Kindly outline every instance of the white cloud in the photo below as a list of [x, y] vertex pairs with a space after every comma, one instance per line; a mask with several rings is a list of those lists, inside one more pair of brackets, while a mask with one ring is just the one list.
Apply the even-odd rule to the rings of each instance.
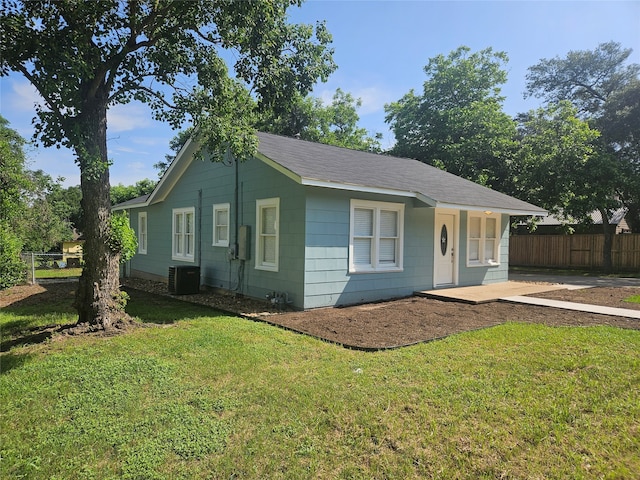
[[359, 112], [361, 115], [365, 115], [381, 111], [384, 109], [384, 105], [396, 100], [395, 96], [391, 92], [376, 86], [377, 87], [367, 87], [353, 91], [352, 94], [355, 98], [360, 98], [362, 102]]
[[38, 103], [42, 103], [42, 98], [36, 89], [28, 81], [14, 81], [11, 88], [14, 94], [11, 96], [10, 105], [11, 109], [16, 110], [34, 112], [34, 105]]
[[127, 168], [134, 171], [141, 171], [146, 169], [147, 168], [145, 164], [141, 162], [131, 162], [127, 164]]
[[[358, 115], [368, 115], [373, 113], [382, 112], [385, 104], [389, 103], [397, 99], [392, 92], [376, 86], [370, 86], [351, 89], [343, 88], [346, 93], [350, 93], [355, 99], [361, 99], [361, 105], [358, 111]], [[323, 105], [331, 105], [335, 91], [325, 89], [320, 92], [319, 98], [323, 101]]]
[[107, 113], [108, 129], [109, 132], [119, 132], [130, 131], [149, 126], [151, 123], [151, 114], [147, 107], [141, 104], [130, 103], [128, 104], [120, 104], [110, 107]]
[[117, 153], [132, 154], [141, 155], [145, 155], [146, 157], [150, 153], [146, 151], [142, 151], [134, 148], [121, 146], [117, 146], [119, 147], [113, 147], [109, 149], [110, 152]]

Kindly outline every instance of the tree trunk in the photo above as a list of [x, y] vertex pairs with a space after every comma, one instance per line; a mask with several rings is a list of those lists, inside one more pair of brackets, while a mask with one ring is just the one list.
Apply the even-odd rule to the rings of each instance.
[[106, 102], [96, 102], [87, 106], [82, 115], [78, 117], [75, 127], [79, 137], [76, 149], [81, 175], [82, 206], [84, 214], [83, 229], [85, 240], [83, 251], [84, 266], [76, 295], [75, 306], [79, 314], [78, 323], [89, 325], [92, 330], [109, 330], [126, 317], [122, 307], [119, 286], [119, 254], [113, 253], [109, 247], [110, 217], [110, 187], [106, 140]]
[[603, 253], [603, 268], [605, 273], [609, 273], [613, 271], [612, 253], [613, 233], [610, 225], [608, 219], [608, 213], [605, 209], [602, 208], [598, 209], [601, 214], [602, 218], [602, 223], [604, 236]]

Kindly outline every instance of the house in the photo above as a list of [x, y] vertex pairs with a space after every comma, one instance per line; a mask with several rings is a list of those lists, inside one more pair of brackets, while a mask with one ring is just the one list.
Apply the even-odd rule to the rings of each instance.
[[152, 193], [118, 205], [113, 210], [127, 210], [139, 241], [138, 252], [126, 266], [126, 275], [166, 281], [170, 267], [188, 265], [200, 267], [200, 284], [259, 298], [270, 297], [299, 309], [353, 304], [410, 295], [414, 292], [448, 286], [464, 286], [506, 281], [508, 276], [509, 215], [544, 215], [546, 211], [420, 162], [341, 148], [259, 132], [258, 152], [253, 159], [238, 163], [230, 156], [219, 162], [194, 160], [197, 143], [189, 139]]
[[[573, 219], [563, 219], [554, 215], [549, 215], [537, 221], [535, 230], [530, 231], [529, 226], [524, 222], [518, 223], [515, 234], [524, 235], [532, 234], [537, 235], [554, 235], [571, 233], [582, 234], [603, 234], [603, 226], [602, 215], [600, 211], [596, 210], [591, 212], [587, 221], [588, 222], [580, 223]], [[630, 233], [631, 230], [626, 220], [627, 208], [619, 208], [611, 213], [609, 220], [609, 226], [611, 233], [615, 234]]]
[[62, 242], [62, 261], [69, 267], [79, 267], [81, 264], [83, 253], [84, 240], [79, 232], [74, 228], [72, 240]]

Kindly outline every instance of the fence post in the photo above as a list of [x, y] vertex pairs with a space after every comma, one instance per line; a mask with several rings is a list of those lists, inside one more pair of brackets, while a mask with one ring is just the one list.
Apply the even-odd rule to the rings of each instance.
[[35, 267], [35, 256], [34, 252], [31, 252], [31, 261], [32, 279], [32, 284], [36, 284]]

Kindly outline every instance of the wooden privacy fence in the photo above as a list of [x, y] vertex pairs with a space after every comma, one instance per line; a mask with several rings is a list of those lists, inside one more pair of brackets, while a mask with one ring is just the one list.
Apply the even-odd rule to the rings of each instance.
[[[592, 234], [581, 234], [579, 235], [515, 235], [510, 237], [509, 262], [512, 266], [578, 268], [596, 269], [603, 267], [603, 255], [604, 235]], [[631, 270], [640, 271], [640, 234], [621, 234], [613, 236], [612, 251], [612, 261], [614, 270]]]

